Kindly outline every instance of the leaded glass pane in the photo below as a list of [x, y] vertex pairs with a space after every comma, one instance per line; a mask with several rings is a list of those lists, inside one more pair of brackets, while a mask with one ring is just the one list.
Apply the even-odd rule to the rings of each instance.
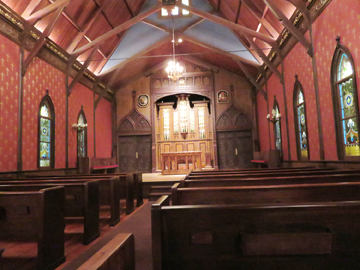
[[277, 121], [275, 125], [276, 131], [276, 138], [275, 145], [277, 150], [281, 150], [281, 130], [279, 121]]
[[347, 156], [356, 156], [360, 155], [359, 144], [358, 125], [358, 121], [357, 116], [353, 118], [347, 119], [342, 121], [343, 124], [344, 136], [345, 151]]
[[81, 130], [83, 131], [78, 131], [78, 156], [80, 157], [84, 157], [85, 155], [85, 130]]
[[302, 91], [298, 91], [298, 105], [304, 103], [304, 100]]
[[204, 107], [200, 107], [198, 110], [199, 126], [199, 138], [201, 139], [205, 139], [206, 135], [205, 134], [205, 112]]
[[40, 118], [40, 141], [43, 142], [50, 142], [50, 128], [51, 120], [49, 119], [44, 118]]
[[356, 105], [354, 101], [354, 95], [356, 95], [354, 92], [354, 87], [353, 80], [352, 78], [344, 82], [339, 85], [341, 104], [341, 110], [342, 118], [347, 118], [356, 115]]
[[82, 125], [86, 124], [84, 123], [84, 119], [82, 115], [82, 114], [80, 114], [78, 120], [78, 124]]
[[177, 134], [179, 133], [179, 127], [178, 112], [176, 111], [175, 110], [173, 114], [174, 122], [174, 133]]
[[353, 70], [352, 65], [349, 59], [346, 54], [342, 54], [339, 66], [338, 73], [338, 80], [344, 79], [345, 78], [353, 74]]
[[50, 143], [45, 142], [41, 142], [40, 145], [40, 167], [49, 167], [50, 165]]
[[180, 116], [180, 132], [182, 133], [186, 133], [188, 132], [187, 115], [187, 101], [185, 100], [180, 100], [179, 104]]
[[46, 104], [43, 104], [41, 108], [40, 115], [44, 117], [50, 117], [48, 108]]

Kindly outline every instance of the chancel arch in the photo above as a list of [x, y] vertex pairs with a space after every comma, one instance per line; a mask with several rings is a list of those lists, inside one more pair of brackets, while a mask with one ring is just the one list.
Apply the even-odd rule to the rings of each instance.
[[54, 158], [55, 150], [55, 138], [54, 134], [55, 130], [55, 112], [53, 103], [51, 99], [47, 89], [47, 93], [42, 99], [39, 106], [38, 123], [39, 128], [38, 129], [38, 168], [54, 168], [55, 162], [55, 156]]

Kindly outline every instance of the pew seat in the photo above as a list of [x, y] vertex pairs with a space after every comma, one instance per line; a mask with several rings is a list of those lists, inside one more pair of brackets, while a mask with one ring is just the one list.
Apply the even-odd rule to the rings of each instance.
[[99, 250], [88, 260], [79, 267], [78, 270], [135, 270], [135, 242], [133, 234], [118, 234], [109, 242]]

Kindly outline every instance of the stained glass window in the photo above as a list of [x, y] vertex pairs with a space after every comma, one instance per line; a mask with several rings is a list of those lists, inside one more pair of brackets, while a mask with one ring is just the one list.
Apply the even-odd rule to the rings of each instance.
[[39, 117], [39, 167], [53, 167], [52, 161], [53, 157], [52, 149], [53, 137], [52, 131], [53, 133], [53, 119], [52, 104], [50, 99], [47, 95], [41, 102]]
[[295, 122], [297, 126], [296, 133], [297, 131], [297, 137], [298, 155], [298, 159], [308, 159], [308, 137], [307, 132], [306, 117], [305, 104], [304, 97], [301, 85], [298, 81], [295, 86]]
[[[280, 120], [275, 122], [275, 144], [276, 150], [282, 151], [281, 133], [281, 127]], [[280, 115], [278, 106], [276, 103], [275, 110], [275, 116], [277, 119], [279, 115]]]
[[188, 132], [187, 115], [187, 101], [185, 100], [180, 100], [179, 102], [180, 120], [180, 132], [182, 133], [186, 133]]
[[163, 109], [163, 120], [164, 136], [164, 140], [166, 141], [170, 139], [170, 124], [169, 113], [169, 109]]
[[198, 111], [199, 125], [199, 137], [200, 139], [204, 139], [206, 138], [205, 127], [205, 108], [203, 107], [199, 107]]
[[336, 66], [332, 68], [334, 72], [336, 69], [336, 74], [333, 74], [333, 90], [337, 93], [334, 95], [336, 107], [336, 111], [335, 115], [337, 132], [340, 134], [337, 137], [338, 150], [339, 158], [356, 156], [360, 156], [358, 128], [359, 118], [357, 99], [357, 95], [354, 70], [353, 62], [349, 51], [341, 45], [338, 45], [337, 51], [335, 53], [333, 62]]

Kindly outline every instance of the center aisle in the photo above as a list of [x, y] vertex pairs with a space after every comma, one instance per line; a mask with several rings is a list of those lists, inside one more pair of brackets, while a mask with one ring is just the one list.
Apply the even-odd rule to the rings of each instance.
[[151, 230], [151, 206], [154, 202], [147, 202], [132, 214], [113, 228], [113, 230], [97, 243], [93, 246], [83, 253], [77, 258], [60, 270], [72, 270], [76, 269], [80, 266], [107, 243], [115, 236], [120, 233], [133, 233], [135, 238], [135, 250], [136, 270], [152, 270], [152, 253]]

